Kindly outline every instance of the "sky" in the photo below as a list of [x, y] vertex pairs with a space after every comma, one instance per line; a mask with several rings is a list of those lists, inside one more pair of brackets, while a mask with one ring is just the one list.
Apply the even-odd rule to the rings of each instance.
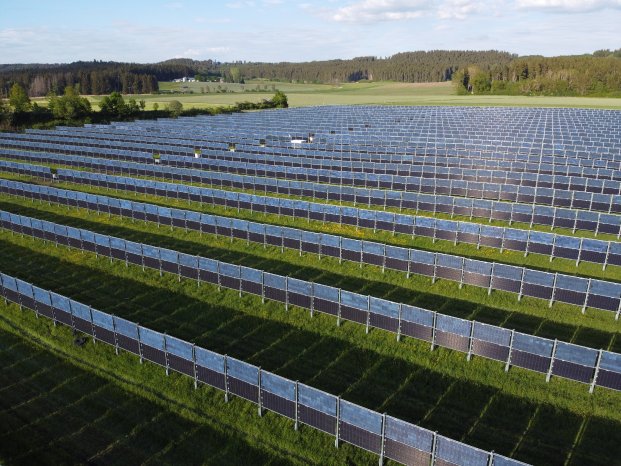
[[588, 53], [601, 49], [621, 49], [621, 0], [322, 0], [318, 1], [258, 0], [222, 0], [216, 1], [170, 0], [80, 1], [58, 0], [0, 0], [0, 63], [57, 63], [96, 59], [148, 63], [178, 57], [224, 61], [305, 61], [364, 56], [386, 57], [404, 51], [451, 49], [483, 50], [496, 49], [522, 55], [538, 54], [547, 56]]

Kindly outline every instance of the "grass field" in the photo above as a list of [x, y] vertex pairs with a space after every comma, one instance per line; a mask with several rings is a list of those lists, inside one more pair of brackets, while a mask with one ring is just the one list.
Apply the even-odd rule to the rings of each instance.
[[[102, 310], [340, 396], [349, 401], [420, 425], [454, 439], [537, 465], [621, 465], [621, 393], [599, 387], [590, 396], [587, 385], [555, 377], [546, 384], [545, 375], [513, 367], [506, 373], [503, 364], [476, 356], [468, 363], [464, 354], [408, 338], [397, 341], [394, 334], [346, 321], [337, 327], [336, 318], [269, 301], [263, 304], [261, 298], [166, 274], [53, 244], [0, 229], [0, 270]], [[167, 378], [164, 369], [126, 353], [115, 356], [113, 348], [88, 340], [84, 346], [74, 345], [71, 330], [0, 301], [0, 464], [17, 464], [256, 464], [377, 465], [377, 457], [345, 443], [335, 450], [334, 438], [304, 426], [296, 432], [291, 421], [269, 412], [259, 418], [255, 405], [234, 397], [227, 405], [221, 392], [202, 386], [195, 390], [191, 379], [172, 372]], [[518, 301], [515, 294], [486, 290], [441, 279], [432, 284], [429, 278], [343, 261], [239, 240], [178, 229], [0, 194], [0, 209], [54, 222], [311, 281], [546, 337], [621, 353], [620, 324], [611, 312], [588, 309], [584, 316], [578, 307], [528, 298]], [[513, 252], [402, 235], [247, 211], [69, 183], [53, 183], [58, 187], [367, 240], [621, 282], [621, 268], [581, 263]], [[601, 99], [455, 96], [450, 84], [407, 85], [392, 83], [361, 83], [336, 86], [273, 83], [288, 94], [291, 105], [356, 104], [421, 105], [499, 105], [580, 106], [621, 109], [621, 100]], [[143, 96], [149, 105], [180, 99], [185, 107], [218, 105], [272, 97], [271, 82], [247, 83], [246, 90], [260, 84], [262, 92], [242, 92], [240, 86], [222, 84], [235, 92], [223, 93]], [[2, 178], [33, 182], [29, 177], [0, 173]], [[556, 230], [560, 233], [593, 238], [593, 233]], [[196, 90], [206, 83], [188, 84]]]
[[[211, 419], [204, 413], [183, 416], [177, 413], [181, 404], [178, 400], [160, 398], [159, 403], [149, 398], [155, 398], [152, 393], [132, 393], [126, 385], [136, 385], [115, 367], [100, 367], [99, 373], [93, 370], [91, 361], [78, 351], [73, 354], [62, 353], [42, 339], [35, 339], [3, 319], [0, 323], [0, 363], [3, 368], [0, 374], [0, 455], [9, 464], [158, 464], [174, 462], [181, 455], [189, 460], [208, 458], [207, 464], [247, 464], [255, 461], [272, 465], [303, 464], [299, 460], [266, 445], [258, 446], [255, 439], [249, 439], [237, 429]], [[65, 331], [46, 328], [58, 340], [70, 341], [70, 335]], [[114, 363], [136, 364], [128, 358], [119, 358]], [[44, 328], [49, 322], [33, 323]]]
[[[515, 106], [538, 107], [570, 107], [612, 109], [621, 109], [621, 99], [615, 98], [524, 96], [458, 95], [450, 82], [434, 83], [411, 83], [377, 82], [344, 83], [336, 85], [322, 84], [298, 84], [263, 81], [249, 81], [244, 87], [245, 92], [239, 84], [197, 83], [182, 83], [160, 82], [160, 89], [166, 91], [175, 90], [186, 93], [178, 94], [155, 94], [126, 96], [145, 101], [147, 109], [152, 109], [155, 102], [163, 109], [171, 100], [179, 100], [187, 108], [204, 108], [230, 105], [243, 101], [256, 102], [273, 97], [273, 88], [281, 90], [287, 94], [290, 107], [329, 105], [445, 105], [468, 106]], [[102, 96], [88, 96], [95, 109]], [[45, 106], [46, 98], [34, 99]], [[210, 92], [200, 92], [209, 85]], [[224, 92], [218, 92], [219, 85]]]
[[[621, 420], [617, 409], [620, 395], [602, 389], [589, 397], [584, 386], [558, 379], [546, 384], [541, 376], [517, 369], [504, 374], [502, 365], [478, 358], [466, 365], [463, 355], [443, 349], [429, 353], [427, 344], [411, 340], [397, 343], [392, 336], [379, 331], [365, 337], [362, 326], [349, 323], [337, 328], [328, 316], [308, 317], [307, 313], [294, 310], [287, 313], [276, 303], [260, 305], [260, 298], [245, 296], [240, 300], [233, 291], [217, 292], [215, 286], [205, 285], [198, 289], [193, 281], [177, 282], [176, 276], [160, 278], [157, 272], [130, 266], [59, 247], [51, 248], [43, 242], [1, 232], [0, 239], [5, 254], [0, 259], [0, 269], [120, 316], [139, 321], [143, 325], [193, 341], [205, 347], [243, 359], [284, 376], [302, 381], [368, 407], [393, 414], [469, 443], [540, 464], [584, 464], [587, 451], [589, 464], [610, 464], [621, 452], [613, 431]], [[158, 385], [163, 374], [161, 368], [151, 382]], [[280, 439], [293, 449], [296, 444], [289, 445], [290, 437]], [[366, 460], [359, 458], [354, 464], [365, 464]], [[191, 387], [190, 379], [181, 386]], [[326, 454], [319, 446], [317, 455]]]
[[[615, 332], [619, 330], [619, 323], [610, 312], [590, 309], [583, 316], [578, 307], [557, 303], [549, 310], [546, 302], [524, 297], [520, 303], [514, 294], [497, 292], [488, 297], [486, 289], [466, 286], [463, 290], [459, 290], [458, 283], [440, 280], [431, 286], [428, 278], [413, 275], [409, 280], [403, 272], [389, 271], [382, 274], [379, 268], [367, 265], [360, 267], [356, 264], [344, 262], [354, 274], [362, 277], [369, 273], [374, 276], [374, 280], [383, 288], [388, 282], [404, 289], [429, 292], [436, 296], [441, 295], [492, 307], [509, 313], [516, 311], [551, 320], [561, 324], [589, 325], [596, 329]], [[92, 224], [93, 212], [71, 209], [23, 200], [14, 197], [2, 196], [8, 202], [0, 202], [0, 208], [17, 213], [51, 220], [59, 223], [78, 222], [73, 225], [90, 229], [97, 225]], [[259, 256], [267, 254], [276, 261], [281, 262], [287, 257], [299, 267], [315, 262], [316, 266], [342, 276], [342, 268], [337, 259], [306, 254], [301, 256], [294, 250], [271, 248], [266, 252], [261, 245], [225, 238], [222, 242], [224, 250], [228, 250], [234, 243], [242, 256], [251, 251]], [[370, 230], [356, 230], [352, 227], [342, 227], [282, 217], [275, 215], [266, 216], [247, 212], [246, 218], [261, 222], [267, 220], [276, 223], [307, 229], [314, 224], [321, 226], [329, 233], [353, 236], [347, 233], [356, 232], [360, 238], [379, 240], [395, 240], [390, 233], [375, 234]], [[494, 249], [480, 250], [476, 257], [544, 269], [551, 264], [544, 256], [531, 255], [525, 258], [519, 253], [498, 252]], [[232, 210], [165, 199], [152, 196], [133, 196], [128, 193], [116, 192], [114, 196], [128, 199], [141, 200], [167, 206], [187, 208], [219, 214], [243, 216]], [[427, 249], [443, 252], [468, 254], [477, 251], [475, 246], [468, 245], [453, 246], [450, 242], [433, 242], [429, 239], [413, 238], [404, 235], [406, 245]], [[119, 231], [107, 230], [108, 234], [123, 236], [128, 228], [142, 233], [126, 238], [139, 241], [146, 232], [156, 232], [156, 242], [168, 229], [159, 229], [153, 224], [132, 223], [129, 219], [113, 217], [108, 221], [122, 227]], [[578, 269], [581, 274], [615, 280], [619, 280], [619, 268], [610, 266], [604, 273], [596, 264], [582, 263]], [[559, 271], [572, 274], [576, 272], [575, 262], [556, 260], [552, 264]], [[194, 241], [206, 242], [197, 232], [185, 234]], [[438, 310], [446, 303], [431, 299], [433, 310]], [[105, 189], [87, 189], [82, 186], [83, 190], [110, 195]], [[187, 250], [181, 245], [173, 248], [193, 253], [202, 252], [191, 248]], [[289, 274], [288, 265], [284, 264], [277, 273]], [[453, 314], [460, 306], [447, 306], [448, 312]], [[506, 314], [495, 323], [501, 323], [510, 316]], [[521, 329], [518, 324], [517, 330], [532, 332], [530, 327]], [[510, 328], [514, 325], [510, 319], [506, 325]], [[581, 343], [593, 347], [596, 343]], [[325, 283], [332, 284], [332, 276]], [[207, 244], [213, 245], [213, 238]]]

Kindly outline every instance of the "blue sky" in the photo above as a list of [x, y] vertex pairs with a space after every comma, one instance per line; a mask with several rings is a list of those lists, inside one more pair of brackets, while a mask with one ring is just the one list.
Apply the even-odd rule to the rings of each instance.
[[180, 0], [71, 1], [65, 0], [0, 0], [0, 63], [61, 62], [96, 59], [141, 62], [152, 62], [174, 57], [201, 59], [261, 61], [299, 61], [354, 57], [368, 55], [384, 57], [403, 51], [442, 49], [503, 50], [522, 55], [533, 54], [553, 55], [587, 53], [600, 48], [621, 48], [621, 0], [323, 0], [319, 1], [257, 0], [238, 0], [202, 1]]

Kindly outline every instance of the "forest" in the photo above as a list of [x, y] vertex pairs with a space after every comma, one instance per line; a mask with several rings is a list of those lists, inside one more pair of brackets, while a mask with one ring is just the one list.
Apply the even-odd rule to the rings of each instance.
[[115, 92], [126, 94], [146, 94], [159, 92], [158, 83], [189, 75], [204, 81], [223, 80], [227, 82], [241, 82], [252, 79], [263, 79], [272, 81], [318, 83], [335, 83], [361, 81], [431, 82], [454, 81], [459, 93], [540, 95], [621, 96], [621, 49], [615, 50], [601, 50], [586, 55], [550, 57], [537, 56], [521, 57], [511, 53], [493, 50], [485, 51], [423, 51], [399, 53], [385, 58], [368, 56], [344, 60], [269, 63], [249, 62], [222, 63], [212, 60], [173, 59], [151, 64], [124, 63], [97, 61], [66, 64], [28, 64], [0, 65], [0, 96], [6, 97], [12, 85], [17, 83], [25, 89], [30, 97], [61, 94], [67, 86], [76, 86], [81, 95], [100, 95]]

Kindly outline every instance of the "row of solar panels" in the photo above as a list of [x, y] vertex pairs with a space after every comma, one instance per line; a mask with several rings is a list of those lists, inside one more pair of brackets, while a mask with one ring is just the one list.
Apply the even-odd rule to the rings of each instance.
[[98, 148], [94, 147], [87, 147], [62, 144], [34, 143], [30, 141], [12, 140], [0, 139], [0, 147], [7, 148], [22, 148], [25, 150], [44, 149], [51, 152], [57, 152], [70, 154], [89, 155], [95, 157], [102, 157], [120, 160], [128, 160], [153, 161], [153, 155], [149, 152], [141, 152], [124, 149]]
[[367, 146], [361, 147], [341, 144], [341, 148], [321, 144], [317, 140], [313, 140], [313, 144], [300, 148], [291, 145], [291, 135], [280, 147], [273, 145], [262, 147], [261, 141], [266, 138], [253, 139], [254, 144], [244, 144], [241, 136], [224, 138], [227, 142], [211, 142], [197, 139], [175, 140], [179, 143], [168, 140], [153, 141], [157, 138], [148, 137], [143, 134], [134, 138], [124, 137], [117, 140], [107, 136], [103, 139], [93, 140], [93, 134], [85, 134], [83, 138], [78, 138], [76, 133], [71, 136], [50, 134], [29, 134], [18, 135], [17, 138], [34, 142], [69, 142], [76, 145], [84, 144], [103, 147], [127, 147], [173, 154], [192, 154], [195, 148], [223, 150], [230, 149], [230, 143], [239, 144], [239, 150], [263, 153], [280, 153], [309, 156], [316, 155], [327, 156], [326, 151], [335, 151], [331, 157], [340, 158], [353, 157], [353, 153], [370, 154], [398, 152], [407, 155], [416, 155], [488, 158], [511, 161], [528, 161], [534, 157], [552, 157], [559, 163], [576, 165], [582, 160], [598, 161], [602, 164], [609, 162], [619, 162], [621, 158], [619, 154], [608, 154], [610, 149], [606, 147], [584, 147], [580, 146], [548, 147], [544, 144], [536, 144], [510, 150], [504, 147], [489, 144], [491, 143], [466, 145], [458, 144], [440, 144], [433, 142], [412, 146], [401, 144], [394, 151], [379, 144], [374, 145], [370, 151]]
[[[200, 119], [208, 129], [233, 127], [244, 128], [251, 121], [257, 128], [272, 127], [285, 131], [312, 126], [319, 132], [323, 129], [338, 129], [351, 127], [366, 132], [376, 132], [399, 128], [404, 132], [409, 130], [416, 135], [418, 131], [427, 129], [435, 134], [450, 132], [460, 135], [476, 132], [493, 136], [499, 134], [513, 135], [522, 133], [531, 136], [535, 134], [544, 134], [562, 136], [564, 126], [568, 129], [564, 132], [581, 133], [586, 138], [593, 135], [616, 136], [610, 130], [619, 130], [619, 112], [601, 112], [601, 119], [593, 119], [589, 114], [573, 114], [570, 118], [554, 121], [549, 119], [539, 120], [531, 114], [520, 120], [516, 114], [506, 109], [500, 113], [487, 109], [471, 112], [466, 116], [461, 112], [451, 112], [446, 119], [438, 119], [437, 114], [429, 115], [428, 122], [414, 121], [409, 124], [407, 118], [393, 118], [398, 115], [398, 109], [390, 109], [391, 119], [382, 120], [381, 113], [376, 111], [367, 117], [361, 112], [349, 107], [340, 113], [332, 106], [326, 118], [316, 118], [322, 111], [315, 108], [302, 112], [291, 111], [271, 112], [264, 112], [257, 117], [238, 115], [227, 118], [215, 118], [209, 122], [204, 118]], [[157, 127], [173, 127], [187, 129], [184, 125], [190, 119], [183, 119], [177, 122], [168, 121], [158, 122]], [[406, 109], [403, 114], [413, 116], [422, 114], [424, 109]], [[498, 113], [511, 117], [504, 120], [498, 117]], [[157, 126], [149, 121], [149, 127]]]
[[615, 353], [516, 332], [504, 328], [462, 319], [415, 307], [319, 284], [268, 273], [263, 271], [130, 241], [14, 214], [0, 212], [3, 228], [134, 264], [243, 292], [248, 292], [272, 300], [336, 316], [338, 320], [345, 319], [371, 327], [378, 328], [430, 342], [433, 347], [437, 345], [503, 362], [508, 366], [512, 365], [589, 384], [621, 391], [621, 355]]
[[[568, 236], [530, 230], [524, 230], [425, 217], [411, 217], [411, 224], [399, 223], [392, 226], [393, 231], [405, 234], [431, 238], [435, 240], [449, 241], [454, 244], [463, 243], [494, 248], [501, 251], [508, 250], [543, 255], [551, 259], [560, 258], [575, 261], [576, 266], [582, 261], [603, 265], [603, 271], [607, 265], [621, 266], [621, 243], [617, 242]], [[309, 232], [293, 228], [265, 224], [207, 214], [197, 223], [195, 211], [171, 209], [172, 216], [180, 222], [196, 228], [203, 224], [215, 226], [215, 233], [230, 235], [267, 242], [270, 235], [269, 243], [277, 246], [299, 248], [313, 248], [317, 253], [343, 257], [342, 253], [326, 252], [343, 249], [360, 253], [367, 252], [380, 256], [379, 265], [404, 271], [409, 270], [404, 266], [397, 268], [396, 260], [411, 261], [412, 253], [408, 249], [379, 243], [349, 239], [334, 235]], [[11, 195], [25, 196], [112, 213], [133, 217], [133, 211], [145, 212], [149, 208], [152, 215], [156, 216], [156, 206], [91, 194], [0, 179], [0, 191]], [[357, 226], [364, 228], [390, 227], [388, 220], [382, 221], [364, 211], [360, 211]], [[365, 261], [363, 257], [355, 256], [357, 260]], [[309, 243], [304, 247], [299, 242]]]
[[[462, 135], [454, 138], [446, 138], [429, 135], [424, 137], [420, 137], [415, 141], [383, 141], [372, 137], [362, 145], [348, 144], [347, 138], [340, 138], [338, 145], [347, 145], [353, 151], [365, 151], [376, 146], [392, 146], [400, 142], [407, 143], [397, 145], [415, 150], [432, 147], [464, 151], [476, 150], [512, 154], [548, 151], [553, 150], [560, 155], [585, 155], [589, 153], [607, 153], [621, 144], [599, 142], [586, 145], [578, 140], [574, 143], [567, 141], [562, 142], [540, 138], [529, 138], [525, 140], [512, 136], [511, 140], [500, 140], [492, 142], [488, 137], [466, 138]], [[226, 149], [229, 142], [238, 142], [244, 145], [244, 141], [248, 141], [249, 147], [256, 147], [261, 139], [269, 146], [280, 147], [284, 142], [287, 147], [292, 140], [292, 134], [288, 132], [279, 137], [254, 131], [249, 134], [239, 130], [217, 134], [201, 133], [200, 129], [187, 138], [179, 138], [176, 131], [168, 136], [162, 133], [148, 134], [143, 130], [138, 131], [118, 130], [111, 132], [109, 127], [104, 131], [88, 128], [73, 128], [53, 131], [45, 130], [27, 130], [26, 134], [44, 138], [71, 137], [77, 139], [87, 137], [114, 142], [120, 140], [140, 142], [154, 142], [179, 146], [199, 147], [206, 143], [210, 145], [215, 144], [214, 148]], [[313, 142], [321, 147], [324, 145], [315, 133], [302, 133], [296, 137], [304, 138], [313, 135]]]
[[[467, 211], [478, 199], [477, 208], [505, 213], [498, 219], [513, 220], [512, 213], [529, 215], [538, 207], [548, 207], [547, 215], [574, 219], [579, 215], [599, 222], [600, 214], [606, 215], [612, 222], [621, 212], [621, 195], [613, 195], [537, 188], [455, 181], [423, 183], [424, 178], [419, 185], [392, 183], [393, 190], [383, 182], [376, 183], [383, 189], [363, 188], [329, 183], [341, 180], [340, 178], [318, 176], [318, 182], [292, 181], [265, 177], [276, 174], [268, 170], [258, 176], [233, 174], [128, 162], [89, 159], [75, 161], [75, 166], [138, 176], [148, 176], [182, 182], [193, 182], [228, 187], [329, 200], [363, 205], [427, 211], [461, 215], [473, 215], [459, 208], [463, 205]], [[300, 172], [299, 177], [310, 177], [301, 169], [292, 169]], [[296, 177], [297, 173], [288, 173], [287, 176]], [[7, 166], [13, 162], [1, 162]], [[486, 212], [484, 217], [493, 216]], [[368, 180], [361, 179], [361, 185]]]
[[[314, 156], [304, 153], [309, 151], [290, 149], [281, 151], [268, 148], [236, 145], [235, 151], [205, 148], [200, 149], [201, 157], [237, 160], [254, 160], [263, 163], [297, 166], [304, 164], [309, 167], [339, 169], [416, 176], [416, 165], [424, 165], [428, 169], [441, 167], [500, 169], [504, 171], [528, 172], [569, 176], [578, 176], [591, 178], [618, 179], [613, 172], [621, 170], [621, 162], [601, 160], [565, 159], [564, 164], [560, 163], [561, 159], [550, 156], [532, 156], [524, 157], [524, 161], [506, 161], [499, 158], [467, 158], [415, 155], [382, 157], [379, 162], [375, 156], [366, 161], [332, 157], [320, 151], [319, 156]], [[150, 152], [116, 149], [109, 149], [103, 144], [94, 144], [90, 138], [81, 145], [50, 143], [32, 140], [25, 137], [19, 138], [0, 137], [0, 147], [30, 148], [44, 148], [51, 151], [71, 154], [88, 155], [122, 154], [126, 160], [139, 159], [151, 160], [152, 156]], [[195, 148], [180, 151], [186, 156], [196, 156]], [[161, 147], [158, 153], [164, 154], [169, 148]]]
[[[310, 131], [308, 127], [296, 130], [280, 130], [276, 128], [259, 129], [254, 125], [248, 127], [247, 123], [233, 128], [211, 128], [207, 131], [194, 120], [189, 119], [180, 127], [171, 127], [164, 131], [153, 131], [148, 128], [139, 127], [131, 129], [109, 127], [103, 130], [90, 127], [69, 129], [59, 128], [54, 133], [74, 134], [87, 133], [109, 139], [115, 139], [118, 135], [133, 136], [137, 138], [148, 134], [156, 140], [165, 140], [185, 146], [190, 141], [230, 142], [231, 140], [241, 142], [245, 140], [255, 144], [260, 139], [265, 139], [267, 144], [277, 146], [281, 143], [290, 141], [292, 135], [302, 136], [313, 135], [314, 141], [321, 145], [345, 145], [363, 151], [374, 146], [407, 145], [421, 148], [427, 145], [443, 146], [447, 144], [454, 148], [475, 148], [470, 145], [486, 147], [502, 147], [504, 152], [518, 148], [529, 148], [565, 150], [593, 150], [602, 149], [605, 154], [609, 148], [616, 149], [620, 144], [612, 138], [599, 135], [593, 140], [588, 141], [583, 137], [555, 137], [549, 134], [545, 136], [536, 134], [516, 135], [513, 131], [504, 136], [494, 133], [467, 134], [457, 131], [455, 135], [438, 134], [435, 129], [429, 133], [412, 132], [409, 128], [404, 135], [390, 134], [390, 130], [382, 129], [381, 135], [366, 131], [362, 134], [354, 132], [354, 128], [348, 128], [345, 134], [337, 134], [333, 131], [322, 133]], [[188, 123], [194, 123], [196, 131], [188, 131]], [[35, 129], [31, 134], [45, 134]], [[331, 142], [324, 141], [327, 137], [331, 138]]]
[[[363, 129], [378, 129], [413, 126], [417, 128], [437, 128], [439, 133], [443, 130], [449, 131], [459, 129], [466, 131], [492, 132], [497, 129], [509, 133], [512, 129], [516, 132], [561, 133], [564, 128], [577, 132], [582, 130], [586, 136], [608, 128], [620, 128], [620, 112], [610, 111], [576, 112], [566, 109], [555, 111], [548, 109], [532, 109], [522, 112], [516, 109], [469, 108], [447, 107], [444, 112], [434, 108], [418, 108], [344, 107], [331, 106], [268, 112], [262, 112], [257, 115], [230, 115], [215, 117], [196, 117], [208, 128], [221, 127], [225, 128], [238, 126], [250, 121], [262, 126], [279, 128], [278, 123], [284, 123], [280, 128], [284, 131], [309, 125], [313, 125], [320, 129], [328, 129], [346, 127], [350, 125]], [[183, 118], [178, 121], [166, 120], [140, 122], [138, 126], [152, 128], [182, 127], [184, 122], [191, 118]]]
[[[168, 174], [181, 176], [183, 180], [211, 183], [214, 173], [196, 171], [205, 170], [228, 173], [236, 173], [263, 178], [291, 179], [316, 183], [327, 183], [339, 186], [352, 186], [434, 194], [540, 204], [606, 212], [621, 212], [619, 197], [621, 193], [621, 182], [614, 180], [597, 180], [586, 178], [551, 177], [520, 174], [509, 179], [508, 173], [503, 172], [510, 184], [491, 183], [458, 179], [416, 177], [331, 170], [322, 170], [221, 160], [198, 159], [180, 156], [160, 156], [160, 166], [126, 163], [100, 158], [60, 155], [11, 149], [0, 149], [0, 157], [48, 163], [57, 163], [101, 170], [107, 167], [114, 171], [164, 177]], [[258, 186], [265, 183], [272, 184], [267, 180], [257, 180], [241, 181], [247, 178], [233, 177], [227, 181]], [[530, 184], [544, 184], [553, 182], [563, 190], [544, 186], [534, 187]], [[161, 165], [176, 167], [196, 167], [196, 169], [171, 170]], [[326, 188], [321, 186], [315, 189], [320, 192]], [[312, 191], [313, 187], [305, 186], [305, 190]]]
[[260, 412], [268, 410], [294, 420], [296, 429], [301, 423], [335, 436], [336, 442], [343, 441], [379, 455], [381, 465], [384, 457], [408, 465], [414, 460], [435, 464], [443, 463], [473, 466], [520, 466], [524, 463], [475, 448], [391, 416], [373, 411], [302, 383], [290, 380], [237, 359], [199, 347], [189, 342], [150, 329], [128, 320], [96, 310], [92, 307], [0, 272], [0, 286], [5, 298], [46, 317], [92, 336], [93, 340], [97, 340], [137, 355], [144, 359], [166, 368], [166, 375], [171, 370], [193, 378], [196, 388], [200, 382], [225, 392], [225, 401], [232, 394], [257, 404]]
[[[382, 211], [369, 210], [296, 200], [292, 200], [169, 183], [71, 170], [58, 169], [58, 180], [152, 194], [195, 201], [282, 215], [295, 215], [302, 218], [363, 226], [370, 220], [376, 229], [411, 234], [416, 223], [414, 216]], [[398, 200], [397, 205], [418, 210], [438, 212], [474, 217], [482, 217], [497, 220], [522, 222], [543, 225], [617, 235], [621, 235], [621, 216], [576, 210], [486, 201], [482, 201], [405, 193], [403, 198]], [[0, 170], [51, 179], [52, 175], [49, 168], [14, 162], [0, 161]], [[376, 202], [387, 199], [379, 197]], [[297, 182], [289, 182], [293, 186]]]
[[109, 128], [103, 131], [90, 128], [73, 128], [68, 130], [62, 129], [45, 133], [39, 130], [30, 130], [22, 137], [34, 140], [60, 137], [77, 139], [89, 138], [112, 142], [122, 141], [142, 143], [157, 143], [188, 148], [201, 147], [211, 147], [215, 149], [226, 149], [229, 143], [239, 143], [240, 147], [266, 151], [282, 149], [291, 149], [291, 139], [313, 137], [312, 144], [295, 149], [301, 151], [319, 152], [335, 148], [342, 152], [378, 153], [399, 151], [403, 153], [440, 149], [468, 154], [472, 151], [512, 156], [532, 154], [536, 155], [555, 154], [561, 158], [567, 156], [588, 158], [597, 154], [604, 158], [611, 148], [615, 149], [616, 143], [599, 142], [591, 145], [587, 145], [540, 141], [535, 141], [532, 137], [522, 141], [518, 140], [511, 143], [507, 141], [492, 141], [487, 137], [479, 139], [450, 139], [425, 137], [414, 141], [396, 140], [384, 141], [372, 138], [362, 144], [351, 144], [344, 138], [329, 144], [321, 142], [321, 137], [314, 133], [286, 134], [275, 139], [271, 134], [259, 133], [247, 134], [241, 129], [231, 133], [201, 133], [198, 127], [184, 138], [179, 137], [183, 129], [176, 130], [167, 137], [165, 132], [153, 134], [144, 130], [136, 131], [118, 130]]
[[[374, 265], [430, 277], [434, 280], [441, 278], [484, 288], [489, 291], [500, 290], [518, 294], [518, 300], [524, 295], [547, 300], [550, 305], [555, 301], [581, 306], [584, 312], [587, 306], [615, 312], [617, 320], [621, 307], [621, 284], [537, 271], [520, 267], [468, 259], [458, 256], [388, 246], [378, 243], [355, 240], [329, 235], [323, 235], [233, 219], [224, 219], [191, 211], [179, 210], [79, 193], [70, 194], [50, 188], [38, 188], [2, 182], [0, 189], [14, 195], [23, 195], [42, 200], [48, 200], [137, 219], [215, 234], [219, 234], [264, 244], [335, 257], [341, 259]], [[610, 261], [610, 250], [604, 253]], [[613, 260], [621, 262], [621, 254]]]
[[[489, 245], [493, 244], [502, 249], [512, 249], [520, 251], [532, 251], [554, 256], [556, 247], [560, 248], [555, 253], [565, 258], [570, 259], [592, 261], [597, 263], [608, 264], [607, 253], [610, 248], [610, 242], [561, 236], [559, 242], [556, 234], [487, 226], [463, 222], [455, 222], [451, 220], [439, 220], [423, 217], [414, 217], [412, 223], [412, 234], [448, 240], [456, 242], [460, 239], [471, 243]], [[125, 172], [144, 176], [148, 175], [162, 177], [164, 172], [158, 171], [159, 167], [153, 167], [154, 171], [132, 169], [132, 165], [121, 162], [117, 163], [95, 159], [32, 153], [20, 153], [12, 152], [11, 156], [50, 163], [58, 163], [98, 169], [110, 169], [115, 172], [113, 167], [117, 165], [121, 168], [126, 168]], [[361, 218], [363, 223], [368, 219], [368, 214]], [[582, 250], [588, 251], [586, 255], [582, 256]]]
[[[433, 167], [424, 167], [417, 170], [421, 173], [417, 175], [378, 174], [367, 171], [351, 171], [340, 168], [328, 167], [322, 168], [296, 167], [286, 163], [280, 165], [258, 162], [248, 159], [238, 161], [209, 158], [198, 158], [170, 155], [164, 155], [160, 157], [160, 164], [189, 168], [220, 171], [309, 181], [328, 182], [335, 184], [394, 189], [396, 185], [403, 185], [407, 191], [415, 191], [417, 186], [428, 186], [432, 183], [439, 184], [437, 188], [450, 182], [492, 185], [501, 185], [503, 192], [508, 185], [547, 189], [554, 189], [558, 191], [575, 191], [602, 194], [621, 194], [621, 180], [602, 180], [590, 178], [544, 175], [525, 173], [512, 173], [504, 171], [446, 169]], [[621, 179], [621, 170], [617, 174]], [[412, 171], [411, 165], [407, 170]]]
[[[472, 188], [470, 182], [449, 182], [448, 191], [470, 197], [487, 195], [509, 201], [515, 199], [529, 205], [485, 200], [477, 201], [439, 194], [438, 182], [433, 184], [434, 194], [384, 190], [378, 190], [304, 182], [292, 182], [267, 178], [196, 170], [126, 162], [119, 162], [89, 158], [73, 158], [58, 156], [57, 161], [83, 167], [142, 176], [150, 176], [188, 182], [198, 182], [229, 187], [266, 191], [289, 195], [294, 195], [359, 204], [412, 209], [461, 215], [478, 216], [513, 221], [525, 221], [560, 226], [553, 221], [555, 217], [564, 218], [563, 227], [574, 228], [575, 223], [570, 220], [580, 218], [591, 223], [617, 223], [616, 209], [621, 211], [620, 196], [564, 191], [570, 197], [561, 197], [560, 190], [511, 186], [511, 190], [484, 191]], [[7, 169], [28, 172], [29, 165], [0, 161], [0, 165]], [[550, 220], [533, 219], [537, 208], [540, 216], [549, 216]], [[413, 190], [414, 186], [395, 186], [399, 188]], [[608, 229], [592, 230], [618, 234]], [[327, 177], [319, 181], [338, 181]], [[425, 186], [419, 186], [417, 190], [425, 191]], [[483, 189], [494, 185], [482, 184]], [[554, 206], [543, 210], [545, 204]], [[32, 156], [26, 153], [23, 157], [28, 158]], [[586, 229], [578, 224], [577, 229]], [[603, 215], [596, 212], [608, 212]], [[41, 157], [32, 155], [36, 159]]]

